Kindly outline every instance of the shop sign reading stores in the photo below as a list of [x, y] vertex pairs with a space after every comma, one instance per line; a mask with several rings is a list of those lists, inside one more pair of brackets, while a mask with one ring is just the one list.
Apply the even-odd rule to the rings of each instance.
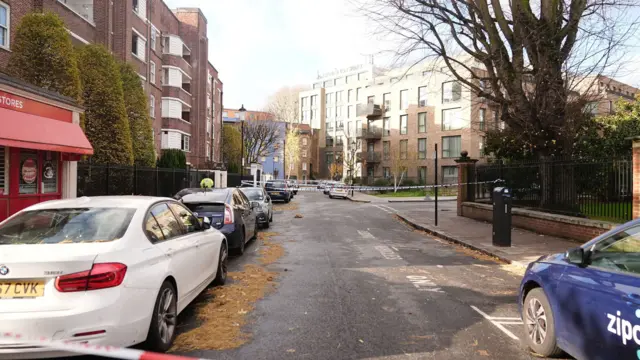
[[72, 121], [73, 115], [72, 111], [57, 107], [2, 91], [0, 91], [0, 108], [4, 108], [20, 112], [53, 119], [71, 123]]

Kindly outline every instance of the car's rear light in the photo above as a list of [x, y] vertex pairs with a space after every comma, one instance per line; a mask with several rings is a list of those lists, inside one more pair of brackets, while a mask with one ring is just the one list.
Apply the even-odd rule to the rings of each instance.
[[55, 288], [61, 292], [71, 292], [95, 290], [120, 286], [119, 285], [123, 282], [127, 269], [126, 265], [119, 263], [99, 263], [93, 265], [91, 270], [60, 276], [55, 280]]
[[233, 212], [230, 206], [231, 205], [225, 204], [224, 220], [224, 224], [233, 224], [234, 222], [233, 216]]

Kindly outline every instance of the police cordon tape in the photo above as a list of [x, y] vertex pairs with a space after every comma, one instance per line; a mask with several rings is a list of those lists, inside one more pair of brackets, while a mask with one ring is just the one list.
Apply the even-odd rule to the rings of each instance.
[[[16, 333], [6, 332], [0, 332], [0, 345], [5, 344], [37, 347], [52, 351], [59, 351], [83, 355], [93, 355], [118, 359], [137, 360], [193, 360], [197, 358], [165, 354], [127, 348], [116, 347], [105, 345], [95, 345], [86, 343], [54, 340], [43, 337], [39, 338], [28, 338]], [[201, 357], [199, 360], [208, 360]]]
[[[445, 188], [455, 187], [463, 185], [497, 184], [505, 181], [501, 179], [496, 179], [498, 180], [480, 182], [460, 183], [450, 184], [428, 185], [400, 186], [396, 187], [392, 186], [365, 186], [357, 185], [359, 186], [341, 185], [341, 188], [350, 191], [350, 190], [359, 191], [388, 191], [399, 190], [422, 189]], [[294, 190], [299, 191], [304, 191], [317, 192], [324, 191], [323, 187], [318, 190], [317, 185], [305, 186], [305, 184], [297, 184], [300, 186]], [[240, 185], [251, 186], [255, 186], [253, 181], [242, 180]], [[281, 191], [290, 190], [292, 188], [284, 188], [272, 187], [271, 190]], [[263, 187], [267, 182], [256, 181], [257, 186]]]

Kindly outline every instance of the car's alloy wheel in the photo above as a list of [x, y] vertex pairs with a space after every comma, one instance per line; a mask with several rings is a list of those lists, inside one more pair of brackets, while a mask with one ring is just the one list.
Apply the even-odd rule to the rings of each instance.
[[227, 244], [223, 243], [220, 249], [219, 261], [217, 269], [216, 276], [214, 280], [214, 285], [224, 285], [226, 282], [228, 271], [228, 251]]
[[557, 345], [555, 332], [554, 317], [548, 300], [544, 291], [540, 288], [535, 288], [528, 293], [523, 304], [522, 311], [522, 316], [526, 333], [526, 341], [530, 348], [536, 353], [546, 357], [551, 357], [560, 355], [562, 351]]
[[177, 322], [177, 301], [175, 289], [170, 282], [165, 281], [160, 290], [156, 302], [147, 340], [150, 348], [155, 351], [164, 352], [170, 348], [176, 335], [175, 331]]

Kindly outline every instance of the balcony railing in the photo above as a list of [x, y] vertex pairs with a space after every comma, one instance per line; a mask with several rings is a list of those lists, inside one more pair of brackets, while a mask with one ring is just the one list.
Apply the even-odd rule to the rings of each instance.
[[368, 103], [366, 104], [358, 104], [356, 110], [356, 116], [359, 117], [363, 117], [372, 118], [381, 117], [383, 113], [381, 106], [372, 103]]
[[370, 164], [373, 163], [380, 163], [381, 161], [381, 153], [378, 151], [368, 152], [370, 151], [365, 151], [358, 154], [358, 161], [361, 162], [366, 162]]
[[382, 130], [381, 128], [374, 126], [368, 127], [370, 128], [365, 127], [357, 129], [356, 130], [356, 137], [359, 138], [370, 140], [381, 139], [382, 137]]

